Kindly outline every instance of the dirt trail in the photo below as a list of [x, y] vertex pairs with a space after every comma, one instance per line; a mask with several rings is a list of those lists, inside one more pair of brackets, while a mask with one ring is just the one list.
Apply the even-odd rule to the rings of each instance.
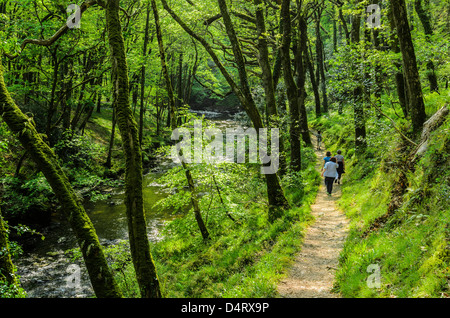
[[[296, 257], [295, 262], [289, 272], [287, 278], [280, 282], [278, 289], [279, 296], [285, 298], [336, 298], [340, 296], [331, 292], [334, 280], [334, 274], [337, 268], [339, 254], [343, 247], [348, 231], [348, 221], [343, 212], [338, 210], [335, 201], [340, 197], [341, 193], [340, 185], [334, 184], [331, 198], [327, 195], [322, 177], [321, 185], [315, 203], [311, 206], [313, 215], [315, 218], [315, 223], [308, 227], [301, 251]], [[316, 169], [320, 172], [323, 162], [325, 151], [316, 151], [317, 159]], [[345, 182], [345, 176], [342, 181]]]

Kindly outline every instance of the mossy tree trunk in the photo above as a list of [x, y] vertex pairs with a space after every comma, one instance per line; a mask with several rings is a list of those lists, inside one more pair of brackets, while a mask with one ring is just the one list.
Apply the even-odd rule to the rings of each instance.
[[112, 154], [114, 146], [115, 135], [116, 127], [116, 113], [114, 105], [113, 104], [113, 109], [111, 121], [112, 121], [112, 125], [109, 142], [107, 157], [105, 164], [106, 167], [110, 169], [111, 169], [112, 165]]
[[186, 177], [191, 195], [191, 202], [193, 206], [194, 216], [199, 227], [202, 237], [205, 241], [209, 239], [210, 235], [204, 222], [203, 217], [202, 217], [200, 208], [198, 195], [197, 191], [195, 187], [194, 180], [192, 176], [191, 171], [186, 163], [182, 161], [182, 165], [185, 172]]
[[[219, 7], [221, 12], [226, 31], [231, 43], [234, 59], [238, 71], [240, 82], [240, 86], [243, 99], [243, 104], [246, 111], [251, 120], [256, 131], [259, 132], [259, 128], [264, 128], [263, 122], [254, 100], [252, 96], [245, 66], [245, 60], [235, 31], [229, 12], [227, 4], [225, 0], [218, 0]], [[284, 195], [284, 192], [280, 184], [277, 174], [273, 173], [274, 174], [265, 174], [265, 178], [267, 187], [269, 205], [268, 218], [270, 222], [272, 222], [283, 215], [283, 210], [289, 208], [289, 204]]]
[[322, 8], [318, 8], [317, 12], [315, 32], [316, 32], [316, 46], [317, 68], [317, 84], [320, 86], [322, 94], [322, 102], [323, 110], [326, 114], [328, 111], [328, 100], [326, 88], [325, 68], [324, 65], [324, 54], [325, 56], [322, 38], [320, 30], [321, 28], [321, 24]]
[[51, 149], [43, 140], [28, 117], [24, 115], [12, 99], [5, 85], [0, 58], [0, 112], [1, 116], [13, 133], [17, 134], [19, 140], [30, 156], [44, 175], [52, 188], [62, 207], [63, 212], [67, 218], [76, 237], [82, 253], [90, 278], [93, 288], [97, 297], [101, 298], [114, 297], [121, 297], [121, 293], [108, 266], [107, 262], [95, 231], [94, 227], [72, 187], [58, 162], [57, 157]]
[[231, 18], [226, 1], [224, 0], [218, 0], [218, 2], [226, 32], [230, 42], [233, 53], [233, 59], [238, 72], [240, 91], [244, 107], [257, 132], [259, 128], [263, 128], [264, 126], [263, 122], [252, 95], [246, 69], [245, 60]]
[[[307, 112], [305, 103], [307, 94], [305, 85], [306, 83], [306, 73], [307, 67], [306, 63], [307, 45], [308, 40], [307, 27], [307, 22], [305, 18], [304, 13], [299, 12], [298, 17], [298, 48], [295, 60], [296, 60], [297, 70], [297, 82], [299, 94], [298, 96], [299, 100], [298, 100], [300, 120], [301, 132], [304, 143], [308, 146], [312, 146], [312, 143], [309, 130], [308, 123]], [[300, 4], [298, 4], [298, 9], [300, 12]]]
[[148, 53], [149, 36], [150, 14], [151, 9], [150, 7], [150, 3], [147, 3], [146, 14], [146, 21], [144, 38], [143, 49], [143, 55], [144, 61], [141, 69], [140, 90], [140, 102], [139, 125], [139, 141], [142, 146], [143, 139], [144, 122], [145, 106], [145, 95], [146, 73], [146, 57]]
[[312, 88], [314, 96], [315, 104], [315, 113], [317, 118], [321, 116], [322, 113], [321, 108], [321, 103], [319, 90], [318, 85], [316, 81], [314, 67], [312, 60], [311, 54], [309, 53], [310, 49], [308, 46], [306, 53], [305, 51], [305, 58], [308, 69], [308, 71]]
[[281, 5], [280, 20], [283, 26], [283, 35], [281, 47], [281, 52], [283, 75], [286, 87], [286, 91], [289, 104], [289, 113], [290, 117], [289, 119], [290, 127], [289, 131], [290, 137], [290, 153], [291, 157], [290, 164], [292, 171], [301, 171], [301, 137], [300, 116], [298, 104], [299, 97], [298, 94], [298, 89], [292, 74], [290, 53], [291, 37], [291, 33], [290, 4], [290, 0], [283, 0]]
[[15, 275], [15, 271], [14, 266], [12, 262], [10, 253], [8, 240], [7, 227], [2, 217], [1, 210], [0, 211], [0, 281], [4, 280], [8, 285], [17, 285], [18, 282]]
[[[168, 92], [168, 96], [169, 112], [176, 104], [175, 97], [173, 91], [173, 84], [168, 72], [165, 52], [161, 29], [159, 25], [159, 15], [155, 0], [151, 0], [157, 32], [157, 37], [160, 53], [160, 57], [162, 69], [162, 73], [165, 79], [166, 85]], [[210, 236], [202, 217], [200, 207], [199, 200], [194, 181], [191, 171], [188, 165], [181, 159], [182, 164], [185, 174], [191, 196], [191, 201], [193, 208], [195, 218], [203, 239], [208, 240]], [[180, 103], [181, 98], [182, 72], [182, 54], [180, 54], [178, 76], [178, 94], [177, 99]], [[171, 128], [174, 129], [178, 127], [178, 121], [175, 116], [175, 112], [173, 110], [171, 117]], [[180, 158], [182, 158], [184, 154], [180, 153]], [[181, 104], [177, 105], [181, 107]]]
[[264, 12], [262, 4], [262, 0], [253, 0], [256, 10], [255, 14], [258, 39], [257, 46], [259, 54], [258, 59], [262, 72], [262, 80], [263, 86], [265, 93], [265, 97], [268, 120], [269, 126], [273, 121], [277, 119], [278, 115], [276, 104], [275, 89], [274, 85], [273, 80], [272, 72], [269, 60], [269, 54], [267, 36], [265, 23]]
[[[354, 115], [355, 137], [355, 151], [358, 156], [362, 156], [367, 148], [366, 133], [366, 123], [364, 106], [363, 101], [363, 94], [364, 92], [362, 75], [357, 71], [355, 71], [355, 86], [353, 90], [353, 107]], [[360, 34], [361, 18], [359, 14], [354, 14], [352, 21], [351, 36], [350, 38], [355, 50], [357, 50], [356, 54], [361, 54], [360, 50], [364, 50], [364, 47], [360, 49]], [[364, 63], [364, 58], [362, 57], [359, 59], [360, 63]], [[355, 64], [354, 67], [357, 68]]]
[[131, 253], [138, 283], [142, 298], [161, 298], [160, 288], [155, 265], [151, 255], [147, 232], [143, 198], [143, 176], [142, 157], [137, 124], [130, 105], [129, 92], [128, 65], [127, 67], [125, 48], [119, 14], [119, 1], [113, 0], [108, 0], [106, 4], [106, 19], [112, 68], [112, 85], [114, 104], [116, 112], [117, 123], [121, 134], [126, 163], [125, 176], [125, 202], [128, 224]]
[[[231, 20], [226, 2], [222, 0], [218, 1], [227, 33], [230, 39], [235, 60], [239, 74], [240, 83], [238, 85], [222, 63], [210, 44], [190, 28], [187, 24], [183, 22], [177, 14], [171, 9], [166, 0], [161, 0], [165, 9], [184, 30], [197, 41], [201, 43], [204, 48], [210, 56], [224, 77], [234, 93], [235, 93], [257, 132], [264, 127], [262, 119], [254, 101], [249, 87], [247, 75], [245, 67], [245, 62]], [[265, 174], [268, 195], [269, 207], [269, 219], [273, 220], [281, 216], [283, 209], [289, 208], [289, 204], [279, 181], [277, 174]]]
[[[421, 0], [415, 0], [414, 5], [415, 3], [415, 9], [422, 24], [427, 41], [431, 41], [430, 37], [433, 35], [433, 30], [430, 17], [426, 10], [423, 8]], [[430, 90], [438, 93], [439, 89], [437, 78], [433, 61], [429, 59], [426, 64], [427, 68], [427, 76], [430, 86]]]
[[[404, 117], [408, 117], [409, 115], [407, 99], [407, 89], [402, 68], [402, 64], [399, 57], [399, 59], [394, 61], [394, 64], [397, 69], [395, 73], [396, 89], [399, 100], [400, 105], [403, 111]], [[391, 46], [391, 50], [396, 53], [400, 53], [400, 50], [398, 38], [396, 35], [396, 30], [394, 18], [392, 10], [392, 5], [390, 2], [388, 10], [388, 16], [391, 32], [390, 40]]]
[[[258, 59], [262, 72], [262, 81], [265, 93], [265, 98], [268, 120], [268, 127], [278, 128], [280, 124], [279, 116], [278, 114], [273, 73], [270, 65], [267, 33], [262, 0], [254, 0], [253, 2], [256, 8], [255, 17], [257, 32], [257, 36], [258, 40], [257, 45], [259, 54]], [[282, 136], [280, 136], [279, 148], [280, 164], [280, 175], [284, 174], [286, 167], [286, 159], [284, 153], [284, 142]]]
[[[265, 99], [269, 118], [268, 122], [268, 126], [272, 128], [278, 128], [277, 123], [279, 126], [277, 106], [276, 103], [275, 88], [272, 70], [270, 66], [268, 45], [266, 28], [264, 14], [263, 5], [261, 0], [253, 0], [256, 8], [256, 24], [258, 35], [258, 41], [259, 61], [262, 71], [262, 80], [265, 92]], [[283, 200], [284, 194], [280, 185], [276, 174], [271, 175], [266, 175], [266, 180], [269, 198], [269, 202], [276, 203], [276, 200]], [[270, 222], [283, 215], [282, 210], [283, 209], [288, 207], [287, 201], [283, 206], [271, 205], [269, 216]], [[279, 146], [280, 165], [282, 173], [286, 167], [285, 157], [283, 153], [284, 147], [284, 143], [282, 139], [280, 139]]]
[[165, 80], [168, 96], [168, 116], [170, 119], [170, 126], [173, 131], [177, 126], [177, 119], [175, 105], [174, 92], [167, 65], [166, 56], [160, 23], [159, 14], [157, 6], [155, 0], [151, 0], [151, 2], [154, 18], [155, 23], [156, 33], [158, 44], [162, 69], [162, 73]]
[[425, 108], [421, 83], [417, 66], [415, 51], [412, 40], [408, 19], [405, 2], [404, 0], [392, 0], [392, 9], [401, 51], [402, 55], [403, 67], [407, 88], [410, 114], [413, 128], [413, 133], [417, 135], [422, 131], [423, 125], [426, 119]]

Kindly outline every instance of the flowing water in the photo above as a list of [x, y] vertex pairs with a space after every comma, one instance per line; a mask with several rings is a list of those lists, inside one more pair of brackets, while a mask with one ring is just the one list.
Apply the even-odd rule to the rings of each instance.
[[[68, 222], [59, 214], [53, 216], [52, 225], [44, 230], [45, 239], [28, 249], [24, 249], [24, 254], [16, 263], [22, 286], [30, 297], [43, 297], [47, 298], [56, 297], [60, 298], [77, 297], [89, 297], [94, 295], [85, 267], [81, 260], [72, 260], [69, 253], [64, 252], [69, 249], [76, 248], [77, 244]], [[101, 244], [107, 246], [118, 243], [123, 240], [128, 239], [128, 229], [125, 208], [123, 201], [124, 193], [122, 189], [115, 189], [108, 200], [93, 203], [89, 202], [85, 204], [86, 210], [95, 228]], [[169, 211], [163, 211], [152, 206], [159, 200], [167, 196], [158, 185], [157, 180], [162, 172], [152, 172], [144, 176], [144, 201], [147, 220], [148, 237], [151, 242], [155, 242], [161, 239], [161, 230], [167, 222], [177, 217]], [[80, 284], [68, 284], [67, 280], [73, 272], [69, 270], [74, 264], [80, 268]]]
[[[60, 214], [55, 214], [49, 227], [43, 230], [44, 240], [40, 240], [31, 247], [24, 249], [24, 253], [19, 260], [15, 260], [22, 287], [30, 298], [80, 298], [93, 297], [94, 293], [82, 260], [73, 260], [67, 250], [78, 247], [75, 238], [67, 221]], [[128, 227], [123, 200], [124, 194], [124, 189], [111, 189], [111, 195], [109, 199], [93, 203], [89, 202], [85, 204], [85, 208], [95, 228], [101, 244], [105, 246], [116, 244], [128, 238]], [[145, 209], [147, 220], [148, 237], [151, 242], [155, 242], [161, 239], [161, 230], [165, 224], [178, 216], [168, 211], [163, 211], [159, 208], [154, 207], [155, 203], [168, 195], [158, 183], [158, 178], [174, 164], [170, 162], [162, 162], [157, 169], [144, 176], [144, 184], [143, 188]], [[222, 128], [230, 125], [232, 121], [218, 113], [208, 112], [199, 112]], [[76, 285], [71, 279], [74, 265], [80, 269], [81, 279]]]

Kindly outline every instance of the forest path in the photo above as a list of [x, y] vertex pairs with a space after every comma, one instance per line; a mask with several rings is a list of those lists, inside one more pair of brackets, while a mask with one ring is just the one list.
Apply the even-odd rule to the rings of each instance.
[[[321, 183], [315, 203], [311, 207], [315, 222], [307, 230], [301, 251], [296, 255], [295, 260], [286, 278], [280, 282], [278, 289], [279, 297], [286, 298], [337, 298], [340, 296], [331, 292], [334, 280], [334, 274], [337, 268], [339, 255], [343, 247], [348, 231], [349, 222], [345, 215], [337, 207], [336, 202], [341, 195], [340, 185], [334, 184], [331, 198], [327, 195], [323, 179], [322, 177]], [[317, 141], [313, 135], [313, 142], [317, 158], [316, 169], [320, 172], [322, 167], [325, 150], [316, 150]]]

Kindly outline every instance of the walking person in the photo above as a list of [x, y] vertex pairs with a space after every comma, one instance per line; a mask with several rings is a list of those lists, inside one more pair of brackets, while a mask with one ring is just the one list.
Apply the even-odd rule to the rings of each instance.
[[316, 136], [317, 138], [317, 150], [321, 150], [321, 149], [320, 145], [321, 147], [322, 138], [321, 131], [318, 131]]
[[321, 146], [322, 138], [321, 131], [317, 131], [317, 133], [314, 133], [314, 131], [311, 131], [313, 135], [317, 138], [317, 150], [321, 150]]
[[323, 171], [324, 168], [326, 163], [329, 162], [332, 156], [331, 152], [329, 150], [327, 153], [326, 151], [326, 156], [323, 158], [324, 162], [324, 164], [322, 168]]
[[338, 174], [337, 170], [339, 166], [337, 163], [337, 159], [335, 157], [331, 157], [329, 162], [326, 163], [322, 172], [322, 177], [325, 177], [325, 183], [328, 196], [331, 196], [332, 191], [333, 187], [333, 184], [338, 175]]
[[343, 174], [345, 173], [345, 169], [344, 156], [342, 156], [342, 151], [338, 149], [337, 154], [335, 157], [339, 166], [337, 170], [338, 174], [338, 178], [334, 181], [337, 182], [339, 185], [342, 175]]

